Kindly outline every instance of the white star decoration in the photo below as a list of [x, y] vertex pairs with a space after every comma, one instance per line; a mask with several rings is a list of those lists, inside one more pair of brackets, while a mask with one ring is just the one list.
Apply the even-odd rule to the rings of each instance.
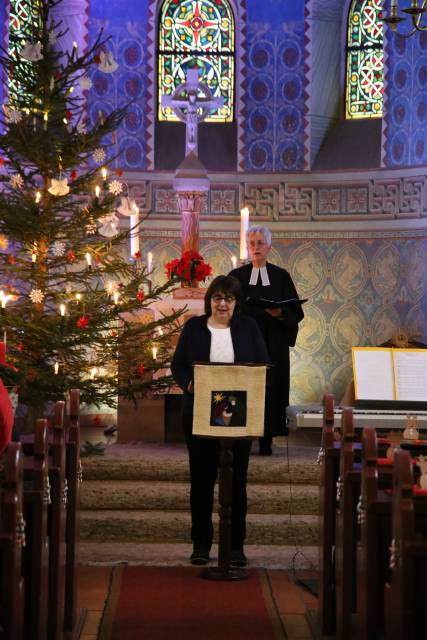
[[123, 185], [120, 181], [116, 180], [112, 180], [108, 185], [108, 188], [109, 192], [117, 196], [118, 195], [123, 191]]
[[79, 79], [79, 83], [82, 90], [90, 90], [93, 84], [91, 79], [87, 76], [83, 76]]
[[94, 150], [93, 155], [94, 160], [99, 164], [100, 164], [105, 160], [106, 154], [104, 149], [100, 147], [99, 147]]
[[22, 119], [22, 113], [18, 110], [14, 108], [12, 108], [6, 105], [4, 105], [3, 110], [4, 108], [5, 117], [7, 122], [9, 123], [18, 124]]
[[45, 295], [41, 289], [32, 289], [29, 294], [29, 296], [31, 300], [34, 304], [40, 304], [43, 300]]
[[21, 189], [24, 185], [24, 181], [21, 175], [19, 174], [15, 174], [10, 177], [10, 183], [13, 188], [17, 189]]
[[55, 256], [60, 257], [64, 255], [66, 247], [65, 243], [61, 241], [55, 241], [54, 245], [53, 243], [52, 251]]

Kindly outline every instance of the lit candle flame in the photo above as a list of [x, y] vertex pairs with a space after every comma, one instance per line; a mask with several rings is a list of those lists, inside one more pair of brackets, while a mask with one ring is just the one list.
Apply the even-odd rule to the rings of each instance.
[[102, 167], [101, 172], [102, 177], [104, 181], [106, 180], [107, 176], [107, 169], [104, 167]]
[[152, 352], [153, 360], [156, 360], [157, 358], [157, 350], [158, 352], [157, 346], [153, 346], [152, 348]]
[[39, 203], [41, 199], [41, 195], [40, 191], [37, 191], [35, 195], [35, 202], [38, 203]]
[[82, 294], [80, 293], [76, 293], [76, 297], [75, 295], [77, 302], [80, 302], [82, 297]]
[[58, 375], [59, 369], [59, 363], [57, 362], [55, 362], [54, 367], [54, 371], [55, 375]]
[[91, 370], [90, 376], [92, 380], [95, 378], [98, 372], [98, 371], [97, 367], [93, 367]]
[[86, 259], [88, 267], [91, 268], [92, 262], [91, 254], [88, 251], [86, 254]]
[[114, 304], [116, 305], [118, 304], [120, 295], [118, 291], [114, 291], [113, 296]]
[[65, 315], [66, 308], [65, 304], [61, 303], [63, 304], [60, 304], [60, 313], [61, 317], [64, 317]]
[[100, 187], [101, 186], [97, 185], [95, 187], [95, 194], [98, 199], [100, 195]]
[[11, 297], [11, 296], [6, 294], [3, 292], [1, 292], [1, 308], [4, 309], [6, 308], [6, 305], [9, 300]]

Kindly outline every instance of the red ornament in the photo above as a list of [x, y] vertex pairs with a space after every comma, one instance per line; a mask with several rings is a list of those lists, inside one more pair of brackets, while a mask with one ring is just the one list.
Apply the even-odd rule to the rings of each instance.
[[141, 290], [139, 290], [136, 297], [138, 301], [139, 302], [143, 302], [145, 296], [143, 291]]
[[10, 254], [11, 255], [8, 255], [7, 260], [8, 264], [12, 265], [16, 263], [16, 257]]
[[93, 422], [94, 426], [99, 427], [101, 426], [101, 419], [99, 415], [97, 415], [93, 418]]
[[110, 336], [113, 338], [117, 337], [118, 333], [117, 331], [113, 329], [112, 331], [111, 329]]
[[70, 174], [71, 179], [74, 180], [75, 180], [77, 176], [77, 172], [76, 170], [72, 170]]
[[17, 346], [18, 351], [23, 352], [24, 348], [24, 346], [22, 342], [19, 342]]
[[143, 364], [139, 364], [137, 367], [136, 371], [138, 375], [143, 376], [145, 372], [145, 368]]
[[89, 324], [90, 318], [90, 316], [88, 315], [83, 315], [77, 320], [76, 325], [78, 328], [83, 329], [87, 328]]
[[71, 120], [73, 115], [71, 111], [67, 110], [69, 111], [66, 111], [65, 116], [68, 121], [70, 121]]
[[119, 169], [115, 170], [115, 175], [119, 176], [120, 178], [123, 174], [123, 170]]
[[5, 160], [2, 158], [0, 158], [0, 166], [3, 166], [5, 164]]
[[74, 251], [70, 249], [67, 254], [67, 261], [71, 263], [73, 263], [76, 259], [76, 257]]
[[134, 254], [133, 258], [134, 256], [134, 259], [138, 260], [141, 259], [141, 253], [142, 252], [138, 251]]

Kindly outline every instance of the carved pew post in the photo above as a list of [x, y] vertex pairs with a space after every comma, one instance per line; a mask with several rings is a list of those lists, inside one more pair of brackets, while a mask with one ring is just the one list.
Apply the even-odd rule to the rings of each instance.
[[318, 460], [321, 466], [319, 504], [319, 568], [320, 572], [319, 589], [319, 622], [322, 635], [332, 635], [335, 631], [335, 600], [333, 550], [335, 539], [336, 482], [338, 477], [339, 463], [339, 449], [334, 446], [334, 399], [332, 394], [325, 394], [324, 401], [322, 437], [322, 444]]
[[52, 502], [49, 515], [49, 575], [48, 618], [48, 640], [57, 640], [62, 632], [64, 619], [65, 556], [65, 532], [67, 497], [67, 483], [65, 475], [64, 404], [63, 400], [55, 403], [53, 425], [53, 435], [51, 447], [51, 453], [52, 465], [48, 468], [52, 491]]
[[360, 472], [353, 471], [355, 434], [353, 422], [353, 413], [351, 408], [345, 407], [342, 412], [342, 439], [340, 461], [340, 476], [337, 483], [337, 495], [338, 505], [336, 517], [335, 575], [336, 591], [336, 606], [337, 640], [348, 640], [351, 636], [351, 622], [355, 592], [355, 574], [354, 554], [356, 530], [357, 526], [356, 511], [357, 500], [360, 490]]
[[12, 443], [8, 446], [6, 456], [4, 484], [0, 495], [1, 499], [0, 510], [0, 592], [1, 614], [0, 622], [3, 629], [3, 640], [21, 640], [23, 636], [24, 602], [24, 581], [22, 577], [22, 549], [25, 544], [25, 525], [22, 508], [23, 484], [23, 456], [20, 443]]
[[45, 640], [47, 633], [47, 607], [49, 546], [48, 535], [48, 506], [50, 502], [50, 490], [48, 470], [47, 429], [47, 419], [38, 419], [36, 425], [32, 456], [24, 456], [24, 477], [28, 486], [24, 491], [24, 512], [27, 525], [27, 544], [23, 553], [25, 584], [25, 637], [32, 640]]
[[69, 423], [67, 437], [66, 473], [68, 485], [68, 498], [66, 522], [66, 551], [65, 586], [64, 631], [73, 631], [78, 623], [77, 606], [77, 572], [79, 541], [79, 519], [80, 485], [82, 481], [82, 469], [80, 455], [80, 427], [79, 423], [80, 407], [80, 391], [76, 389], [71, 389], [70, 396]]
[[391, 580], [385, 587], [385, 640], [399, 640], [403, 638], [415, 638], [424, 636], [427, 622], [426, 604], [427, 590], [425, 579], [427, 568], [427, 541], [426, 534], [422, 535], [417, 531], [417, 515], [423, 517], [425, 524], [427, 513], [427, 496], [414, 496], [413, 485], [413, 472], [409, 452], [397, 449], [394, 453], [392, 514], [392, 541], [390, 549], [390, 558]]

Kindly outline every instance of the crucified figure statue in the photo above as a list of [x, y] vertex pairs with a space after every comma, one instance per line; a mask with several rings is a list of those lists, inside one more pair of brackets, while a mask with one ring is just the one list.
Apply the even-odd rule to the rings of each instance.
[[189, 69], [187, 72], [186, 82], [178, 86], [175, 90], [172, 95], [166, 95], [162, 96], [162, 106], [170, 107], [178, 118], [186, 124], [186, 156], [192, 151], [198, 156], [198, 124], [207, 118], [210, 111], [223, 105], [225, 99], [221, 96], [217, 97], [213, 97], [212, 92], [206, 84], [199, 82], [198, 75], [198, 69]]

